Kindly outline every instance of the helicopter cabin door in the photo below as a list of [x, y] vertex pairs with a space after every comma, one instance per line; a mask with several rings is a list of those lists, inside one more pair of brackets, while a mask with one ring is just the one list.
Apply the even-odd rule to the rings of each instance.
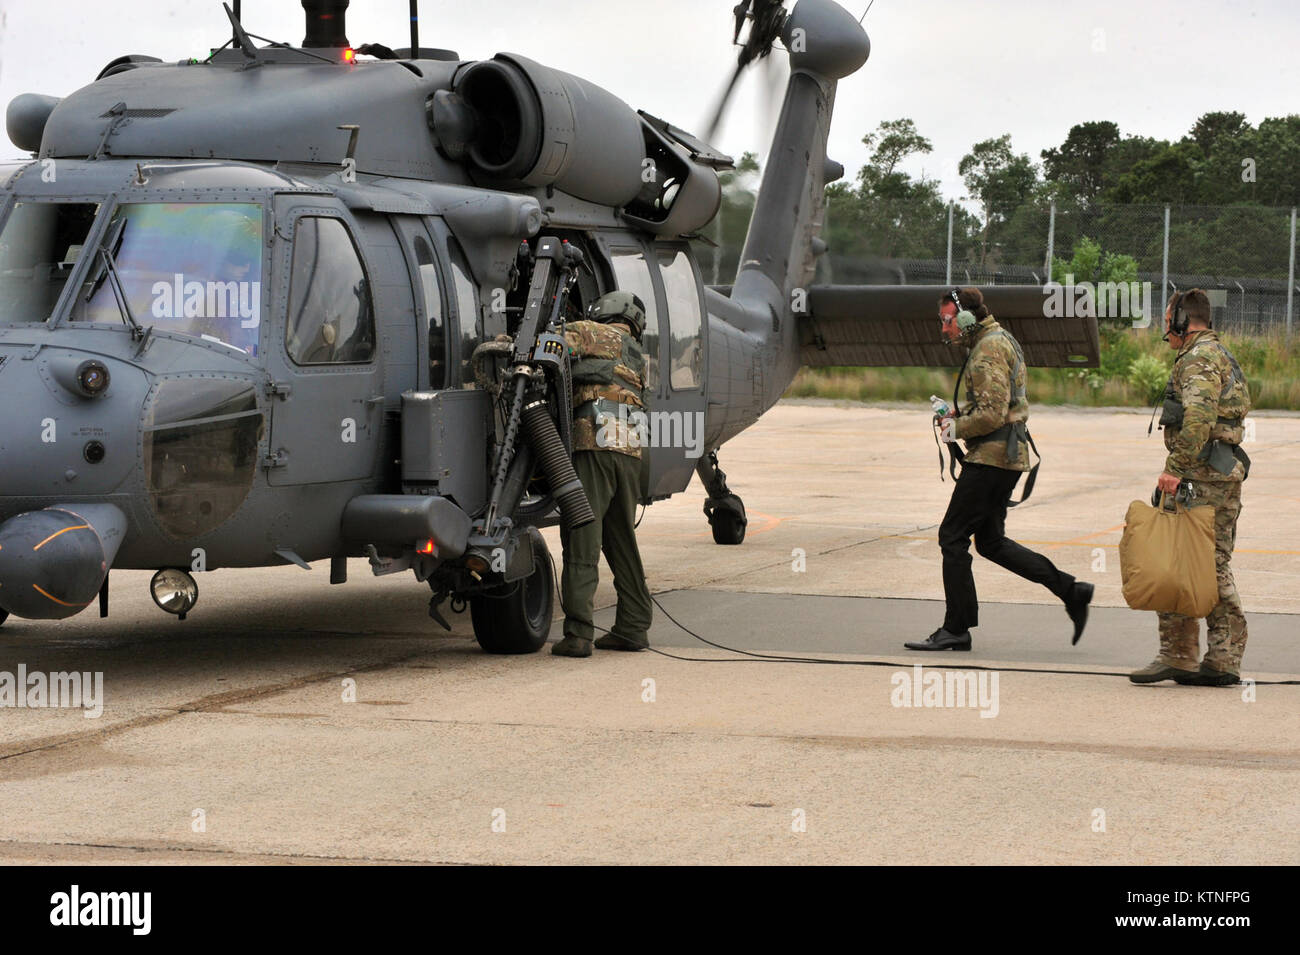
[[321, 196], [281, 196], [276, 199], [276, 294], [272, 341], [266, 351], [272, 414], [272, 431], [267, 464], [271, 485], [317, 484], [365, 480], [377, 473], [385, 408], [376, 323], [373, 280], [354, 227], [341, 206]]
[[651, 244], [630, 233], [624, 236], [601, 233], [601, 244], [610, 261], [617, 288], [638, 294], [647, 307], [647, 324], [642, 343], [647, 365], [647, 402], [649, 406], [647, 470], [642, 482], [643, 500], [660, 500], [685, 490], [704, 451], [704, 431], [706, 407], [706, 347], [704, 300], [700, 276], [693, 256], [685, 243], [665, 242]]

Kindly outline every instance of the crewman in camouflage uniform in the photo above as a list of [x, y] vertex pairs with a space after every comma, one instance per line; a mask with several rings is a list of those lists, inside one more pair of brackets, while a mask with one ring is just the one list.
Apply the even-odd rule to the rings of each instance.
[[1211, 328], [1210, 300], [1204, 291], [1195, 289], [1172, 297], [1166, 313], [1166, 340], [1178, 353], [1166, 393], [1161, 421], [1168, 457], [1158, 483], [1161, 491], [1175, 496], [1182, 485], [1191, 491], [1189, 506], [1212, 506], [1215, 510], [1215, 553], [1219, 602], [1207, 617], [1207, 650], [1198, 667], [1199, 623], [1195, 618], [1169, 613], [1159, 613], [1160, 654], [1150, 666], [1129, 675], [1133, 683], [1152, 683], [1171, 678], [1182, 684], [1220, 686], [1237, 684], [1247, 638], [1247, 624], [1230, 565], [1241, 506], [1242, 483], [1249, 472], [1250, 460], [1241, 447], [1251, 403], [1248, 386], [1238, 363]]
[[563, 562], [561, 597], [566, 616], [563, 639], [552, 647], [552, 654], [584, 658], [592, 655], [594, 598], [598, 582], [598, 564], [602, 548], [612, 571], [618, 600], [614, 630], [594, 641], [595, 648], [632, 651], [647, 649], [653, 608], [635, 536], [635, 508], [640, 495], [641, 454], [645, 432], [645, 361], [639, 342], [645, 326], [645, 307], [639, 298], [628, 292], [613, 292], [602, 297], [590, 308], [589, 319], [567, 325], [574, 386], [574, 465], [598, 522], [576, 530], [562, 528]]
[[971, 650], [970, 629], [978, 625], [978, 602], [969, 550], [972, 534], [978, 554], [1028, 580], [1042, 584], [1063, 601], [1074, 626], [1072, 643], [1077, 643], [1083, 632], [1094, 587], [1058, 570], [1048, 559], [1005, 537], [1005, 520], [1012, 493], [1023, 474], [1029, 471], [1024, 497], [1029, 497], [1036, 474], [1030, 467], [1026, 370], [1020, 345], [992, 317], [978, 288], [952, 289], [939, 303], [943, 337], [948, 344], [962, 344], [968, 351], [967, 361], [958, 379], [957, 392], [966, 381], [965, 408], [961, 407], [954, 393], [955, 412], [941, 419], [942, 440], [954, 449], [958, 440], [966, 442], [966, 453], [952, 452], [963, 465], [937, 538], [942, 552], [946, 611], [943, 626], [924, 641], [905, 643], [912, 650]]

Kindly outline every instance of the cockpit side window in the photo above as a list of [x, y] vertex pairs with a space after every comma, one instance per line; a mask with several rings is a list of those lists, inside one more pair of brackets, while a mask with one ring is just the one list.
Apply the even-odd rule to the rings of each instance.
[[342, 220], [326, 217], [307, 216], [297, 220], [294, 233], [287, 328], [287, 348], [291, 359], [298, 365], [358, 364], [372, 362], [375, 349], [375, 320], [369, 284], [357, 250]]
[[646, 363], [646, 382], [648, 394], [657, 394], [659, 381], [659, 360], [660, 322], [656, 294], [648, 262], [644, 252], [639, 249], [616, 249], [612, 250], [611, 260], [619, 289], [632, 292], [642, 300], [646, 307], [646, 324], [641, 343]]
[[479, 305], [478, 288], [471, 275], [467, 261], [458, 243], [452, 238], [448, 244], [457, 304], [462, 382], [467, 385], [472, 382], [471, 358], [476, 347], [483, 338]]
[[416, 235], [413, 245], [419, 274], [424, 306], [429, 322], [429, 346], [430, 387], [433, 391], [446, 388], [448, 383], [447, 346], [446, 324], [441, 295], [438, 270], [431, 245], [423, 235]]
[[657, 254], [668, 304], [670, 332], [670, 366], [668, 376], [672, 390], [698, 391], [702, 386], [703, 317], [700, 299], [700, 290], [690, 256], [684, 248], [672, 247], [658, 247]]
[[97, 204], [16, 201], [0, 233], [0, 323], [43, 323], [52, 315], [70, 275], [82, 255], [86, 239], [99, 209]]

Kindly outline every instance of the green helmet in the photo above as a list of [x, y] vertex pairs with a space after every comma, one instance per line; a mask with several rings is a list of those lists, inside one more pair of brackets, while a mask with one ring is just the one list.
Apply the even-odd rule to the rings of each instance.
[[639, 297], [629, 291], [615, 291], [606, 294], [592, 304], [589, 309], [588, 316], [590, 320], [601, 323], [623, 322], [629, 326], [635, 339], [640, 340], [646, 325], [646, 316], [644, 303]]

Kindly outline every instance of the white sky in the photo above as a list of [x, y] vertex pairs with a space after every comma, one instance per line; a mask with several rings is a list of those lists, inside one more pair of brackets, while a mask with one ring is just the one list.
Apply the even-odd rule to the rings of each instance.
[[[1047, 0], [877, 0], [866, 22], [874, 50], [866, 67], [841, 85], [830, 152], [853, 175], [868, 156], [860, 137], [883, 120], [909, 116], [935, 145], [934, 154], [910, 161], [907, 171], [940, 179], [947, 197], [965, 196], [956, 165], [973, 142], [1011, 132], [1015, 149], [1039, 161], [1039, 150], [1060, 144], [1073, 123], [1110, 119], [1125, 133], [1177, 139], [1204, 111], [1243, 110], [1252, 122], [1300, 111], [1300, 7], [1292, 0], [1099, 0], [1059, 6]], [[558, 3], [493, 0], [422, 0], [421, 45], [456, 49], [464, 58], [481, 59], [503, 51], [519, 53], [598, 83], [628, 102], [688, 129], [701, 130], [733, 63], [731, 0], [569, 0]], [[218, 0], [163, 0], [104, 3], [85, 0], [0, 0], [0, 106], [22, 91], [64, 95], [89, 82], [109, 60], [126, 53], [151, 54], [170, 61], [205, 54], [229, 35]], [[347, 33], [354, 44], [408, 45], [406, 0], [351, 0]], [[760, 105], [761, 78], [754, 73], [739, 92], [718, 146], [738, 157], [746, 149], [766, 154]], [[244, 25], [254, 33], [293, 44], [303, 39], [303, 18], [299, 0], [243, 0]], [[0, 159], [22, 156], [6, 137], [0, 137]], [[869, 0], [841, 0], [857, 16]]]

